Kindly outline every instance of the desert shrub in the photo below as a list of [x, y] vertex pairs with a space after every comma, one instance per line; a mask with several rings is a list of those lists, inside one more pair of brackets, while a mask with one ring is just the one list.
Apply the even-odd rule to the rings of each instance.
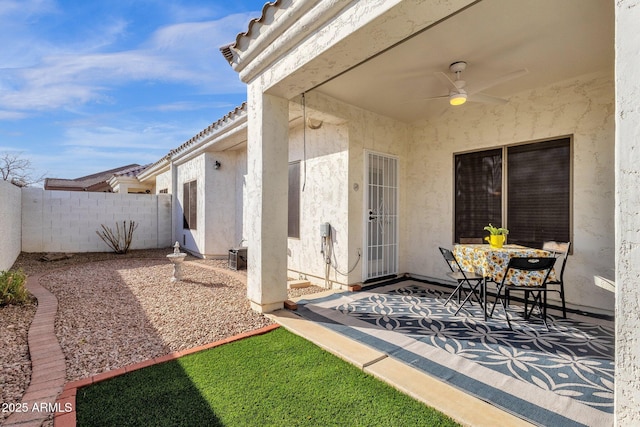
[[127, 253], [132, 241], [134, 232], [138, 225], [133, 221], [129, 221], [128, 226], [126, 221], [122, 221], [122, 229], [117, 221], [116, 224], [116, 230], [115, 232], [110, 228], [101, 223], [102, 230], [95, 231], [99, 236], [116, 254], [123, 254]]
[[0, 306], [12, 304], [21, 304], [27, 302], [29, 299], [29, 294], [25, 286], [26, 276], [22, 270], [18, 270], [16, 271], [0, 271]]

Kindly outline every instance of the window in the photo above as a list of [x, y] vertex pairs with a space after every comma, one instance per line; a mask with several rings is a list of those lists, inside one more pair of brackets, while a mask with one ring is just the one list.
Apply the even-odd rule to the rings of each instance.
[[[490, 223], [509, 228], [508, 242], [533, 247], [541, 247], [543, 242], [549, 240], [570, 241], [571, 165], [571, 146], [570, 137], [553, 140], [465, 154], [455, 155], [455, 239], [485, 237], [484, 226]], [[503, 170], [506, 174], [503, 183]]]
[[289, 176], [288, 191], [288, 237], [295, 238], [300, 238], [300, 162], [295, 162], [289, 163], [288, 178]]
[[502, 149], [496, 149], [487, 151], [456, 155], [455, 162], [455, 238], [457, 243], [462, 238], [468, 238], [481, 237], [485, 234], [483, 228], [490, 223], [495, 224], [502, 224], [501, 218], [502, 206]]
[[197, 229], [197, 181], [194, 180], [183, 184], [183, 229]]

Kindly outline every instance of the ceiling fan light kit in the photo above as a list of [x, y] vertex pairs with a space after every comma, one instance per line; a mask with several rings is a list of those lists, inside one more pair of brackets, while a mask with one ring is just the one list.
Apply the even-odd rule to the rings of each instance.
[[450, 81], [456, 89], [451, 91], [449, 97], [449, 101], [450, 105], [455, 106], [463, 105], [467, 100], [467, 94], [464, 89], [466, 82], [461, 79], [461, 74], [466, 68], [466, 62], [462, 61], [458, 61], [450, 64], [450, 70], [456, 77], [455, 81]]
[[450, 105], [454, 106], [458, 106], [463, 104], [466, 103], [467, 99], [467, 93], [461, 90], [457, 92], [452, 91], [449, 96], [449, 101]]
[[494, 104], [505, 104], [509, 101], [507, 99], [495, 97], [482, 92], [482, 91], [527, 74], [528, 70], [526, 68], [517, 70], [496, 78], [491, 81], [474, 85], [467, 88], [466, 81], [462, 79], [462, 74], [466, 69], [468, 64], [464, 61], [457, 61], [449, 65], [449, 71], [455, 75], [455, 79], [451, 79], [447, 74], [440, 72], [436, 74], [450, 87], [450, 92], [448, 96], [450, 105], [455, 106], [464, 105], [466, 101], [470, 101]]
[[467, 101], [491, 104], [506, 104], [509, 100], [483, 93], [483, 91], [511, 80], [526, 75], [529, 71], [525, 68], [514, 71], [494, 79], [488, 82], [467, 86], [467, 82], [462, 78], [462, 74], [466, 69], [468, 64], [464, 61], [457, 61], [449, 64], [449, 70], [452, 75], [441, 71], [433, 73], [450, 89], [447, 95], [436, 96], [422, 99], [429, 100], [441, 100], [448, 99], [450, 106], [459, 106], [465, 104]]

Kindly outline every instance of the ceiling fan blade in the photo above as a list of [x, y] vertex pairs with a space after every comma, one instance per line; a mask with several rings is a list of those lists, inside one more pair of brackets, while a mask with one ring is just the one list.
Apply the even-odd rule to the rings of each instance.
[[500, 105], [508, 103], [508, 100], [481, 93], [476, 93], [468, 96], [468, 100], [473, 102], [477, 102], [493, 104], [498, 104]]
[[446, 73], [442, 72], [435, 72], [435, 75], [444, 83], [448, 85], [449, 85], [450, 89], [457, 92], [459, 90], [455, 83]]
[[403, 102], [403, 104], [413, 103], [418, 102], [428, 101], [442, 99], [448, 99], [450, 95], [442, 95], [444, 96], [427, 97], [410, 99]]
[[468, 94], [475, 94], [481, 92], [490, 88], [506, 82], [523, 76], [529, 73], [528, 69], [524, 68], [523, 69], [517, 70], [504, 75], [484, 84], [480, 85], [470, 85], [467, 90]]

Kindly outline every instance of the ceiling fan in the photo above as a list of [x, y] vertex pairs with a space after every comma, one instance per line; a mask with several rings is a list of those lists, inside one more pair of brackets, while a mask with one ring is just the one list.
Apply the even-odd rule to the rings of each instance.
[[449, 103], [454, 106], [462, 105], [467, 101], [500, 104], [508, 103], [506, 99], [495, 97], [481, 92], [497, 85], [522, 76], [528, 73], [528, 70], [525, 68], [511, 72], [484, 84], [467, 87], [467, 82], [461, 78], [462, 72], [466, 70], [467, 64], [465, 61], [458, 61], [450, 64], [449, 68], [450, 72], [455, 75], [454, 79], [444, 72], [435, 72], [436, 76], [442, 80], [449, 88], [449, 94], [427, 99], [449, 99]]

